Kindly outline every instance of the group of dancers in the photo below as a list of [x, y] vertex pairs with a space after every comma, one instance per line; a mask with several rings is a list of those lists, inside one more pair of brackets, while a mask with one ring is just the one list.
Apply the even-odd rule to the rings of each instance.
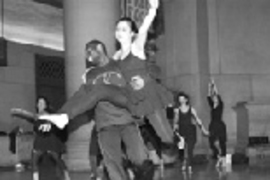
[[[140, 123], [146, 119], [154, 130], [162, 144], [171, 145], [175, 145], [175, 131], [185, 140], [186, 157], [182, 169], [191, 171], [193, 151], [196, 141], [196, 129], [195, 124], [199, 126], [205, 136], [209, 136], [210, 147], [214, 149], [214, 156], [217, 157], [219, 153], [215, 146], [215, 141], [219, 140], [222, 150], [222, 156], [226, 155], [226, 129], [221, 117], [223, 105], [215, 85], [212, 81], [209, 86], [209, 102], [211, 109], [211, 116], [213, 120], [210, 124], [209, 133], [204, 127], [195, 110], [191, 105], [188, 95], [184, 93], [179, 93], [175, 103], [174, 94], [156, 80], [151, 70], [157, 65], [148, 63], [145, 48], [145, 44], [147, 40], [148, 31], [156, 15], [159, 4], [159, 0], [149, 0], [149, 11], [139, 29], [136, 26], [135, 22], [128, 18], [121, 18], [116, 25], [115, 37], [120, 46], [112, 58], [108, 57], [106, 47], [100, 40], [93, 40], [87, 43], [85, 48], [86, 60], [91, 62], [92, 66], [86, 70], [82, 77], [83, 82], [79, 89], [64, 104], [55, 114], [45, 110], [39, 110], [37, 114], [33, 114], [20, 109], [13, 109], [13, 114], [24, 114], [24, 118], [36, 120], [34, 124], [35, 128], [36, 136], [33, 153], [33, 180], [39, 180], [38, 169], [37, 167], [38, 159], [42, 153], [47, 153], [51, 155], [63, 172], [63, 176], [65, 180], [70, 179], [67, 169], [61, 157], [63, 144], [56, 133], [71, 123], [76, 123], [76, 117], [90, 110], [94, 110], [95, 134], [91, 137], [96, 137], [96, 141], [101, 151], [102, 159], [107, 175], [110, 180], [127, 180], [131, 178], [130, 171], [134, 180], [152, 180], [155, 168], [153, 163], [149, 158], [149, 152], [146, 147], [139, 128]], [[173, 127], [170, 123], [166, 115], [166, 108], [170, 106], [174, 106], [174, 116]], [[39, 99], [38, 104], [41, 106], [47, 107], [45, 99]], [[128, 171], [124, 160], [129, 162], [130, 166]], [[51, 142], [54, 146], [46, 146], [46, 141]], [[99, 178], [96, 172], [91, 178], [95, 179]], [[40, 105], [42, 103], [46, 105]]]
[[[191, 173], [192, 171], [192, 165], [193, 153], [194, 149], [197, 139], [196, 126], [198, 126], [204, 136], [208, 137], [210, 147], [212, 151], [212, 158], [217, 160], [216, 167], [222, 167], [226, 166], [226, 147], [227, 135], [226, 126], [222, 118], [223, 112], [223, 102], [218, 92], [217, 87], [213, 79], [210, 80], [208, 87], [208, 91], [207, 100], [210, 108], [211, 114], [210, 112], [211, 119], [208, 130], [203, 126], [201, 118], [200, 120], [195, 109], [191, 105], [189, 96], [183, 92], [179, 92], [176, 99], [177, 100], [176, 104], [174, 108], [173, 128], [180, 139], [185, 142], [178, 142], [182, 144], [182, 147], [178, 147], [181, 149], [184, 149], [184, 159], [182, 165], [182, 170], [185, 171], [186, 170]], [[219, 144], [219, 149], [216, 145], [217, 141]]]

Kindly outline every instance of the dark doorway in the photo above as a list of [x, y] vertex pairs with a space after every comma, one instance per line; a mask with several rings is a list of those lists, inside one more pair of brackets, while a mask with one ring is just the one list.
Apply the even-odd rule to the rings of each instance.
[[65, 81], [65, 73], [64, 58], [62, 57], [53, 56], [49, 56], [37, 54], [35, 57], [36, 82], [36, 95], [37, 97], [42, 96], [46, 97], [52, 106], [55, 110], [59, 109], [65, 101], [66, 100]]

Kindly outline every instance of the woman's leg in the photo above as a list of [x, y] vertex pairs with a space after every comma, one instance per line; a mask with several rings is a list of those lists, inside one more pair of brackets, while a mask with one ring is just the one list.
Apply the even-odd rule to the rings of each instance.
[[57, 168], [59, 168], [61, 172], [61, 175], [63, 175], [65, 179], [66, 180], [70, 180], [70, 177], [66, 166], [62, 158], [61, 159], [61, 155], [57, 153], [52, 151], [49, 151], [47, 152], [50, 156], [55, 162], [57, 166]]
[[188, 155], [187, 157], [188, 161], [187, 163], [190, 167], [192, 165], [193, 155], [193, 153], [195, 145], [194, 143], [189, 143], [187, 146], [187, 155]]
[[33, 176], [33, 180], [39, 180], [39, 167], [38, 169], [39, 164], [39, 160], [42, 154], [42, 152], [37, 150], [33, 150], [32, 155], [32, 162]]
[[225, 123], [222, 122], [221, 128], [218, 140], [219, 140], [219, 145], [221, 152], [221, 156], [224, 156], [222, 157], [226, 156], [227, 152], [226, 149], [227, 149], [226, 145], [227, 139], [227, 132]]
[[196, 142], [197, 138], [196, 140], [197, 135], [196, 132], [196, 127], [195, 125], [191, 125], [191, 126], [184, 127], [187, 129], [185, 129], [185, 133], [188, 133], [184, 136], [186, 144], [185, 148], [186, 152], [186, 164], [185, 164], [188, 169], [188, 170], [191, 174], [192, 171], [193, 153]]
[[64, 112], [64, 113], [68, 114], [69, 119], [73, 119], [74, 117], [94, 108], [99, 101], [108, 101], [117, 106], [124, 108], [129, 108], [129, 103], [127, 93], [126, 94], [124, 88], [113, 85], [96, 85], [92, 87], [90, 91], [81, 93], [77, 95], [78, 96], [72, 98], [72, 102], [68, 102], [61, 108], [60, 112]]
[[213, 159], [217, 159], [219, 154], [219, 151], [215, 144], [217, 138], [213, 135], [210, 135], [209, 140], [209, 145], [212, 151], [212, 157]]
[[62, 129], [63, 128], [68, 124], [69, 120], [72, 120], [77, 116], [84, 113], [89, 110], [93, 109], [99, 101], [107, 101], [113, 104], [114, 105], [119, 107], [128, 109], [129, 111], [133, 111], [133, 106], [129, 100], [128, 96], [129, 96], [127, 91], [124, 88], [113, 85], [96, 85], [88, 92], [84, 92], [78, 93], [78, 95], [77, 96], [72, 98], [72, 102], [68, 102], [59, 110], [58, 114], [43, 115], [38, 118], [43, 119], [44, 119], [49, 121], [56, 125], [57, 127]]
[[195, 144], [194, 142], [187, 142], [187, 153], [186, 164], [185, 164], [188, 169], [189, 172], [192, 172], [192, 168], [193, 162], [192, 164], [193, 160], [193, 155]]
[[219, 145], [221, 150], [221, 156], [224, 157], [226, 156], [226, 141], [220, 139], [219, 141]]
[[183, 171], [186, 170], [188, 158], [188, 145], [186, 141], [186, 139], [184, 136], [185, 142], [185, 143], [183, 151], [183, 155], [182, 168]]

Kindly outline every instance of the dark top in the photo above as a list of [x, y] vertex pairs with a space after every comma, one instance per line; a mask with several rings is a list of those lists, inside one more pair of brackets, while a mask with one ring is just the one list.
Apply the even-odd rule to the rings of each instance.
[[184, 137], [186, 142], [189, 143], [195, 143], [197, 139], [196, 128], [197, 127], [193, 124], [192, 119], [193, 117], [191, 109], [193, 109], [190, 107], [188, 111], [184, 113], [179, 109], [179, 118], [178, 122], [179, 128], [179, 134]]
[[218, 103], [217, 107], [214, 108], [214, 103], [211, 97], [209, 95], [207, 98], [209, 105], [211, 109], [211, 122], [209, 123], [213, 123], [218, 121], [222, 121], [223, 107], [223, 105], [224, 107], [223, 102], [220, 96], [218, 95], [217, 95], [219, 103]]
[[64, 130], [62, 130], [58, 129], [55, 125], [51, 124], [51, 130], [48, 132], [43, 132], [38, 129], [40, 126], [40, 125], [49, 123], [48, 121], [44, 120], [36, 120], [34, 124], [34, 131], [36, 135], [34, 142], [34, 148], [35, 150], [44, 151], [52, 151], [58, 153], [62, 153], [64, 150], [64, 144], [65, 134]]
[[185, 112], [183, 112], [179, 109], [178, 108], [179, 112], [179, 118], [178, 123], [179, 127], [184, 126], [194, 125], [192, 122], [192, 117], [193, 117], [191, 109], [191, 106], [188, 111], [184, 113]]
[[217, 137], [221, 139], [219, 140], [226, 141], [227, 139], [226, 126], [222, 119], [223, 109], [224, 105], [222, 100], [220, 96], [218, 94], [218, 100], [219, 102], [216, 108], [214, 108], [214, 104], [211, 98], [211, 97], [208, 96], [208, 102], [211, 109], [211, 121], [209, 125], [209, 130], [211, 138], [212, 137]]
[[136, 112], [133, 112], [133, 115], [142, 116], [146, 116], [153, 113], [153, 111], [159, 109], [166, 108], [168, 104], [173, 104], [173, 97], [172, 93], [154, 79], [153, 78], [153, 72], [152, 74], [151, 69], [147, 64], [147, 60], [142, 60], [130, 53], [124, 60], [119, 60], [119, 66], [121, 71], [128, 85], [131, 81], [132, 77], [139, 75], [143, 79], [145, 84], [143, 88], [139, 90], [133, 90], [132, 87], [128, 88], [130, 91], [130, 95], [133, 103], [136, 104]]
[[147, 71], [146, 60], [142, 60], [135, 56], [131, 53], [129, 53], [125, 59], [117, 61], [118, 62], [122, 73], [127, 82], [130, 82], [132, 77], [138, 75], [142, 76], [144, 79], [149, 78], [148, 72]]
[[35, 117], [27, 115], [28, 114], [15, 114], [14, 115], [23, 119], [27, 121], [32, 124], [33, 124], [33, 128], [35, 135], [35, 137], [33, 147], [34, 150], [43, 151], [43, 152], [48, 151], [52, 151], [57, 153], [61, 153], [63, 152], [65, 147], [64, 144], [65, 139], [66, 141], [67, 135], [66, 129], [62, 130], [58, 129], [55, 125], [51, 124], [51, 130], [47, 132], [43, 132], [39, 130], [39, 127], [43, 124], [47, 124], [51, 122], [44, 120], [39, 120], [35, 119]]

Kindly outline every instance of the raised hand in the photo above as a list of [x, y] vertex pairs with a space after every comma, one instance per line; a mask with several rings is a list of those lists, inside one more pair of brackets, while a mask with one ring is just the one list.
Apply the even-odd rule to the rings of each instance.
[[212, 77], [210, 77], [209, 86], [209, 88], [213, 89], [215, 85], [214, 78]]
[[149, 2], [150, 8], [157, 9], [159, 6], [159, 0], [149, 0]]

